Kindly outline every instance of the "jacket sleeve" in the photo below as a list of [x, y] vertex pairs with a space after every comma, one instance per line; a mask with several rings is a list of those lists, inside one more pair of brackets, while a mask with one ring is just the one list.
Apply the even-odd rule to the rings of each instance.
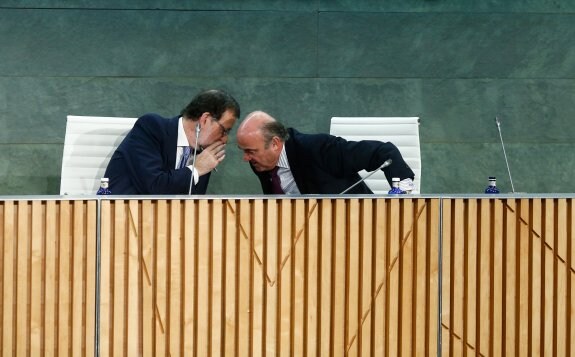
[[383, 169], [390, 186], [392, 177], [398, 177], [402, 180], [406, 178], [414, 179], [414, 174], [403, 158], [398, 148], [393, 143], [369, 140], [359, 141], [348, 141], [342, 138], [326, 134], [317, 134], [308, 136], [305, 140], [311, 140], [309, 144], [317, 148], [309, 151], [314, 155], [314, 160], [325, 170], [337, 177], [345, 177], [362, 170], [371, 171], [375, 170], [381, 166], [386, 160], [391, 159], [392, 161], [391, 165]]

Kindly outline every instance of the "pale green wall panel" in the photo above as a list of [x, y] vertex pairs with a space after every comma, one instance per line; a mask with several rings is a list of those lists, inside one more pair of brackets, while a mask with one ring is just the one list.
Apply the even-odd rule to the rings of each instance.
[[[0, 189], [0, 194], [58, 194], [66, 114], [136, 117], [150, 111], [166, 116], [176, 115], [200, 89], [224, 88], [234, 95], [242, 106], [242, 117], [254, 110], [266, 110], [286, 124], [307, 132], [328, 132], [331, 116], [419, 116], [423, 167], [423, 193], [481, 193], [489, 175], [496, 175], [503, 191], [511, 191], [494, 117], [498, 114], [517, 192], [575, 192], [575, 181], [570, 179], [575, 168], [575, 3], [564, 1], [414, 1], [337, 0], [295, 1], [136, 1], [5, 1], [0, 2]], [[236, 147], [234, 128], [227, 151], [227, 159], [211, 180], [210, 194], [260, 194], [260, 186]]]
[[575, 78], [575, 15], [507, 14], [409, 13], [366, 13], [339, 12], [319, 14], [318, 70], [321, 77], [336, 77], [447, 78]]
[[37, 10], [1, 10], [0, 15], [0, 49], [0, 75], [11, 76], [62, 76], [169, 77], [202, 76], [206, 77], [241, 76], [304, 77], [316, 75], [316, 19], [312, 14], [291, 12], [260, 12], [204, 11], [194, 12], [172, 11], [135, 11]]

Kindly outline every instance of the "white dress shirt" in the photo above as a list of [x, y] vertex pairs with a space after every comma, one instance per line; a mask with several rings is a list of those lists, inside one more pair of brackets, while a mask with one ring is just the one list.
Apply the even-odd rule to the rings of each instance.
[[[175, 169], [177, 169], [184, 151], [184, 147], [191, 146], [188, 140], [183, 127], [183, 119], [184, 118], [180, 117], [178, 127], [177, 148], [175, 165]], [[193, 174], [194, 180], [194, 184], [198, 183], [199, 177], [198, 171], [191, 165], [192, 163], [195, 148], [194, 150], [192, 147], [192, 153], [188, 162], [187, 168], [191, 170]]]
[[285, 142], [277, 164], [278, 168], [278, 175], [280, 179], [282, 189], [286, 195], [294, 194], [301, 194], [298, 187], [291, 172], [285, 149]]

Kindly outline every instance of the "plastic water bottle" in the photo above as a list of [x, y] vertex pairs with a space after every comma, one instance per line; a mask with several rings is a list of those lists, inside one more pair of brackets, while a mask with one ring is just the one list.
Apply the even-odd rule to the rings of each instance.
[[98, 195], [111, 195], [112, 193], [109, 188], [109, 179], [107, 178], [101, 178], [100, 188], [98, 189], [97, 194]]
[[485, 192], [487, 194], [499, 194], [500, 192], [496, 185], [496, 177], [490, 176], [489, 179], [489, 185], [486, 187]]
[[395, 177], [393, 178], [392, 179], [392, 187], [388, 192], [388, 194], [404, 194], [407, 193], [399, 188], [400, 178]]

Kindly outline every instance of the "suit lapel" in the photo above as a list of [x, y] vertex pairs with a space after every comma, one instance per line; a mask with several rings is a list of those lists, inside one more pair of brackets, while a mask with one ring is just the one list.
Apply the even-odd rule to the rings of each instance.
[[305, 174], [305, 170], [300, 165], [302, 161], [297, 159], [297, 153], [294, 140], [294, 136], [296, 133], [293, 129], [289, 129], [290, 138], [285, 142], [285, 148], [288, 161], [290, 166], [290, 170], [298, 187], [299, 191], [303, 194], [308, 192], [306, 185]]
[[172, 169], [175, 168], [177, 147], [178, 131], [179, 116], [177, 117], [171, 118], [167, 120], [166, 131], [167, 141], [166, 139], [167, 146], [166, 146], [164, 154], [168, 165], [168, 169]]

